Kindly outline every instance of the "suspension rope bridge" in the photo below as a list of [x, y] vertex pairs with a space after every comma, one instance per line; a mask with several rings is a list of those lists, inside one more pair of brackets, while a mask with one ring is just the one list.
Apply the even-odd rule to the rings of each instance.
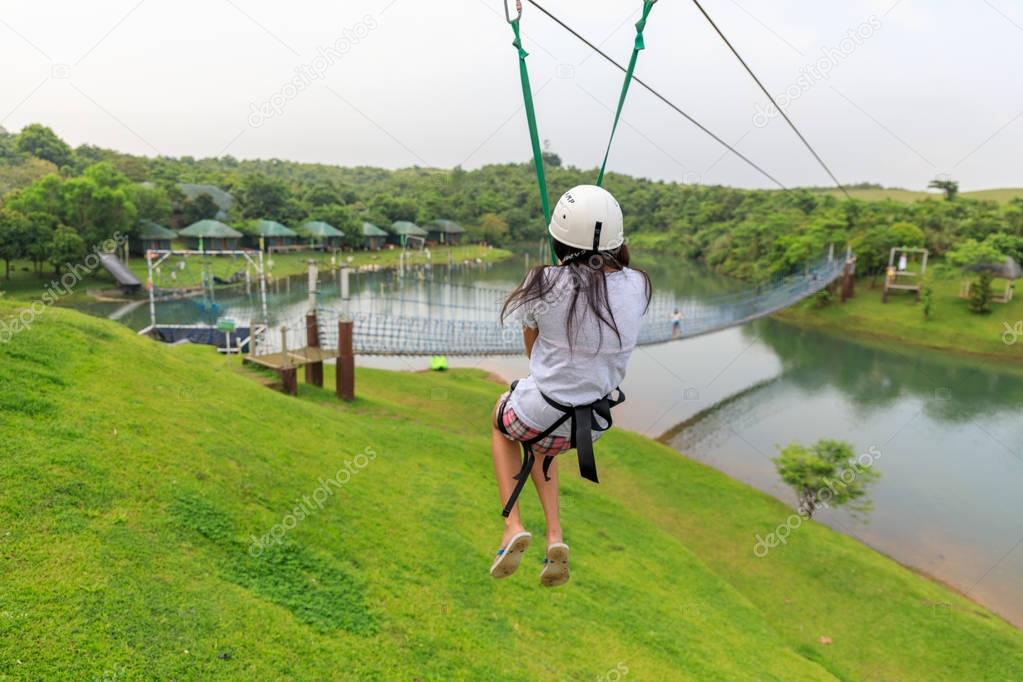
[[[251, 350], [253, 359], [265, 358], [265, 364], [286, 349], [294, 363], [318, 362], [338, 354], [338, 323], [346, 319], [353, 322], [353, 349], [355, 354], [389, 356], [424, 356], [428, 355], [473, 356], [515, 355], [523, 353], [521, 326], [513, 319], [502, 324], [499, 318], [500, 307], [510, 290], [442, 284], [436, 296], [430, 286], [421, 285], [419, 294], [388, 302], [392, 307], [401, 300], [407, 312], [403, 313], [393, 307], [385, 312], [373, 311], [365, 300], [354, 299], [341, 306], [316, 307], [316, 339], [310, 339], [307, 318], [303, 316], [277, 320], [268, 328], [256, 333], [256, 342]], [[655, 292], [639, 336], [638, 345], [650, 345], [692, 338], [734, 327], [765, 317], [816, 294], [843, 276], [851, 268], [852, 260], [825, 257], [807, 266], [800, 272], [751, 289], [700, 300], [681, 300], [672, 295]], [[674, 330], [671, 317], [676, 308], [683, 314], [681, 329]]]

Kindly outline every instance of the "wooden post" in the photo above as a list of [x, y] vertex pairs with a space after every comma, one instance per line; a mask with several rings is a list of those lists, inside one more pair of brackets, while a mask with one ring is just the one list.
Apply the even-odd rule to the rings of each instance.
[[339, 398], [346, 401], [352, 401], [355, 397], [354, 360], [353, 345], [353, 322], [349, 320], [340, 320], [338, 324], [338, 355], [336, 367], [336, 393]]
[[291, 360], [287, 343], [287, 327], [282, 325], [281, 329], [282, 367], [280, 371], [280, 375], [282, 384], [282, 392], [292, 396], [297, 395], [297, 368], [292, 367]]
[[855, 285], [855, 261], [850, 259], [846, 261], [843, 271], [841, 293], [841, 302], [844, 303], [849, 299], [855, 296], [854, 283]]
[[[310, 385], [323, 388], [323, 361], [318, 361], [305, 364], [305, 382]], [[316, 312], [309, 312], [306, 317], [306, 324], [307, 346], [311, 349], [318, 349], [320, 346], [318, 332], [318, 324]]]

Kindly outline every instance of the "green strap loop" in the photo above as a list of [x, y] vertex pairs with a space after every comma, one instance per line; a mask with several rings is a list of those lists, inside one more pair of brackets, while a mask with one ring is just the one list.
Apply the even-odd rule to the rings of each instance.
[[526, 113], [538, 186], [545, 222], [544, 229], [550, 249], [552, 263], [557, 264], [557, 259], [554, 253], [552, 240], [547, 228], [551, 220], [548, 192], [544, 169], [540, 142], [526, 60], [528, 53], [523, 47], [520, 32], [519, 18], [510, 21], [515, 37], [513, 44], [518, 52], [521, 82]]
[[602, 186], [611, 147], [621, 116], [638, 58], [639, 52], [646, 48], [643, 33], [650, 13], [657, 0], [644, 0], [641, 19], [636, 23], [636, 35], [632, 55], [626, 73], [615, 116], [611, 133], [605, 154], [596, 183], [597, 186]]

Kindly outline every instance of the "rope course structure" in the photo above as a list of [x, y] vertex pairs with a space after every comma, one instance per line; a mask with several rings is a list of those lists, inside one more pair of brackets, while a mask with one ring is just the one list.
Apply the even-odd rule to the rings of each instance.
[[[428, 355], [473, 356], [515, 355], [523, 353], [521, 327], [514, 319], [502, 324], [498, 318], [499, 306], [511, 291], [506, 290], [445, 284], [446, 296], [428, 295], [429, 285], [417, 284], [418, 291], [407, 299], [411, 309], [408, 314], [368, 311], [350, 302], [338, 307], [316, 307], [318, 334], [315, 350], [311, 351], [305, 318], [280, 319], [259, 335], [252, 351], [256, 357], [280, 353], [284, 346], [299, 361], [305, 352], [314, 352], [316, 360], [338, 354], [338, 321], [353, 321], [353, 345], [355, 354], [420, 356]], [[691, 338], [738, 326], [772, 314], [819, 292], [848, 272], [853, 260], [824, 257], [808, 266], [799, 274], [787, 276], [749, 290], [697, 301], [682, 301], [671, 295], [655, 293], [640, 333], [639, 345], [650, 345]], [[671, 315], [676, 308], [683, 314], [682, 329], [673, 333]]]

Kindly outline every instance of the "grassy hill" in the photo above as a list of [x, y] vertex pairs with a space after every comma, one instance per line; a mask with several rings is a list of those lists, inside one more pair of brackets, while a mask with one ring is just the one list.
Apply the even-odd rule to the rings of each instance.
[[[909, 190], [896, 188], [887, 188], [883, 189], [849, 189], [849, 194], [854, 198], [866, 201], [881, 201], [889, 199], [902, 202], [912, 202], [930, 198], [941, 199], [943, 194], [934, 192]], [[1023, 188], [1001, 188], [961, 192], [960, 196], [971, 199], [993, 201], [1001, 203], [1005, 203], [1017, 198], [1023, 198]], [[844, 196], [840, 190], [834, 189], [825, 192], [840, 198]]]
[[[933, 310], [929, 319], [924, 317], [921, 306], [911, 292], [893, 292], [887, 303], [882, 303], [883, 278], [878, 276], [875, 288], [870, 288], [871, 277], [863, 277], [857, 281], [855, 297], [843, 304], [836, 302], [822, 309], [813, 298], [776, 313], [780, 319], [840, 335], [879, 339], [963, 354], [981, 355], [1013, 362], [1023, 362], [1023, 338], [1016, 338], [1016, 330], [1023, 330], [1023, 297], [1017, 296], [1006, 304], [994, 303], [990, 314], [980, 316], [969, 311], [968, 302], [958, 298], [962, 276], [952, 269], [932, 267], [934, 274], [928, 273], [928, 281], [933, 290]], [[994, 289], [1002, 294], [1006, 280], [997, 280]]]
[[[782, 525], [791, 511], [775, 500], [634, 433], [612, 432], [597, 446], [603, 484], [591, 485], [566, 468], [564, 502], [567, 540], [573, 547], [573, 581], [560, 590], [543, 589], [537, 580], [543, 548], [534, 545], [519, 575], [497, 582], [486, 574], [501, 524], [488, 451], [487, 415], [501, 388], [476, 371], [413, 375], [361, 370], [356, 403], [342, 406], [327, 392], [302, 385], [297, 400], [265, 389], [256, 376], [205, 348], [160, 346], [113, 324], [64, 310], [50, 310], [0, 349], [0, 679], [616, 679], [769, 680], [1023, 680], [1023, 634], [971, 602], [820, 524], [806, 523], [763, 559], [753, 556], [754, 537]], [[542, 533], [536, 496], [526, 494], [524, 514], [529, 528]], [[16, 304], [0, 300], [0, 320], [17, 313]]]

